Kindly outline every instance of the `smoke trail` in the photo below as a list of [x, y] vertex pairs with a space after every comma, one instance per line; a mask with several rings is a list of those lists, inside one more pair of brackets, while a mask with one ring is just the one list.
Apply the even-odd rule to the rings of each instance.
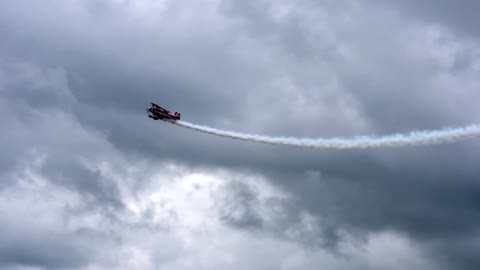
[[361, 136], [349, 138], [320, 138], [316, 139], [287, 137], [272, 137], [260, 135], [249, 134], [220, 130], [204, 126], [197, 125], [182, 121], [171, 122], [171, 123], [201, 132], [234, 139], [262, 143], [277, 145], [285, 145], [310, 148], [351, 149], [359, 149], [372, 148], [408, 146], [446, 143], [474, 137], [480, 137], [480, 125], [474, 125], [456, 128], [450, 128], [439, 130], [421, 131], [417, 131], [406, 134], [395, 134], [378, 137], [370, 136]]

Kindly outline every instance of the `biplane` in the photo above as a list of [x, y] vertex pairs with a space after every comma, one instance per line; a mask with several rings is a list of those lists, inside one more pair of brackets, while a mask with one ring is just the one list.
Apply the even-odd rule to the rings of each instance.
[[180, 119], [181, 116], [179, 112], [176, 112], [172, 114], [171, 112], [165, 109], [154, 103], [150, 103], [152, 104], [147, 109], [148, 117], [153, 119], [154, 120], [171, 120], [175, 121]]

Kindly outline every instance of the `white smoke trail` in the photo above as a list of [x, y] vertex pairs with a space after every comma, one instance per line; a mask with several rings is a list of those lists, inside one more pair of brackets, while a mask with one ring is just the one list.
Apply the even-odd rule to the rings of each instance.
[[456, 141], [469, 138], [480, 137], [480, 125], [474, 125], [456, 128], [450, 128], [439, 130], [421, 131], [417, 131], [406, 134], [395, 134], [378, 137], [368, 136], [361, 136], [349, 138], [320, 138], [316, 139], [288, 137], [271, 137], [267, 136], [241, 133], [230, 131], [226, 131], [204, 126], [197, 125], [182, 121], [171, 122], [171, 123], [201, 132], [234, 139], [262, 143], [277, 145], [284, 145], [309, 148], [352, 149], [358, 148], [359, 149], [371, 148], [408, 146], [432, 144], [438, 144]]

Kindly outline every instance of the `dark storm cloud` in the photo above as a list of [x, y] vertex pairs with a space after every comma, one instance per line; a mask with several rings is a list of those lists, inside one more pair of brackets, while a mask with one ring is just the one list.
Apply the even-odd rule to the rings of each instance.
[[[344, 1], [301, 1], [287, 8], [287, 14], [278, 20], [276, 7], [285, 4], [266, 1], [224, 1], [215, 12], [208, 10], [182, 21], [181, 11], [173, 8], [155, 21], [154, 27], [129, 22], [121, 4], [103, 4], [93, 1], [73, 7], [58, 1], [46, 1], [39, 4], [16, 1], [2, 4], [0, 11], [1, 58], [30, 62], [43, 68], [10, 68], [10, 62], [3, 60], [2, 100], [10, 106], [0, 109], [18, 118], [32, 119], [37, 113], [50, 110], [71, 111], [82, 125], [100, 131], [114, 146], [122, 151], [161, 160], [169, 159], [195, 166], [222, 167], [253, 170], [265, 174], [297, 197], [293, 203], [278, 202], [288, 215], [278, 227], [267, 225], [255, 208], [258, 202], [253, 191], [246, 185], [238, 184], [227, 188], [227, 199], [222, 207], [221, 219], [236, 228], [261, 229], [280, 235], [300, 222], [300, 212], [307, 211], [317, 218], [320, 229], [298, 235], [298, 241], [334, 249], [342, 239], [341, 229], [362, 236], [387, 230], [398, 231], [424, 244], [435, 258], [456, 254], [446, 259], [451, 265], [478, 268], [478, 262], [470, 251], [478, 242], [462, 240], [469, 235], [478, 235], [479, 217], [478, 153], [470, 142], [441, 146], [403, 149], [347, 152], [317, 151], [251, 144], [198, 134], [162, 123], [151, 122], [146, 118], [144, 109], [148, 102], [155, 101], [170, 109], [180, 111], [186, 120], [220, 127], [275, 135], [316, 136], [349, 135], [368, 132], [385, 133], [469, 123], [477, 119], [473, 105], [478, 100], [474, 53], [463, 51], [453, 66], [446, 69], [422, 54], [432, 49], [426, 47], [415, 53], [407, 49], [417, 29], [423, 29], [422, 23], [369, 4], [349, 4]], [[67, 123], [63, 135], [49, 133], [28, 120], [19, 130], [5, 117], [9, 136], [3, 139], [12, 159], [2, 155], [0, 166], [10, 167], [18, 150], [29, 152], [22, 144], [32, 138], [32, 145], [42, 145], [58, 155], [44, 169], [45, 176], [54, 183], [74, 190], [83, 196], [93, 196], [98, 203], [120, 204], [117, 186], [104, 182], [98, 174], [64, 157], [83, 149], [70, 149], [68, 137], [76, 139], [79, 135], [69, 133]], [[445, 1], [400, 1], [393, 5], [451, 27], [457, 31], [475, 34], [474, 2], [454, 5]], [[450, 84], [439, 89], [432, 81], [443, 76], [453, 76]], [[72, 251], [72, 266], [84, 259]], [[49, 266], [41, 259], [16, 260], [37, 262], [31, 264]], [[31, 123], [36, 136], [25, 136]], [[14, 262], [15, 254], [3, 257], [5, 262]], [[469, 88], [463, 88], [463, 81], [472, 82]], [[447, 102], [457, 104], [447, 111]], [[51, 249], [59, 249], [54, 242]]]
[[449, 267], [456, 269], [475, 269], [480, 264], [480, 260], [476, 252], [480, 247], [479, 233], [475, 235], [468, 235], [456, 237], [442, 243], [434, 243], [436, 250], [442, 254], [445, 254], [445, 257], [439, 259], [447, 264]]

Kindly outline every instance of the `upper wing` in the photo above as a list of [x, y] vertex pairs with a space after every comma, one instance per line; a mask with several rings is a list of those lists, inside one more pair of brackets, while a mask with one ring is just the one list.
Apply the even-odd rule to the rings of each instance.
[[158, 104], [152, 103], [151, 103], [153, 108], [156, 109], [160, 110], [166, 113], [170, 112], [164, 108], [160, 107]]

